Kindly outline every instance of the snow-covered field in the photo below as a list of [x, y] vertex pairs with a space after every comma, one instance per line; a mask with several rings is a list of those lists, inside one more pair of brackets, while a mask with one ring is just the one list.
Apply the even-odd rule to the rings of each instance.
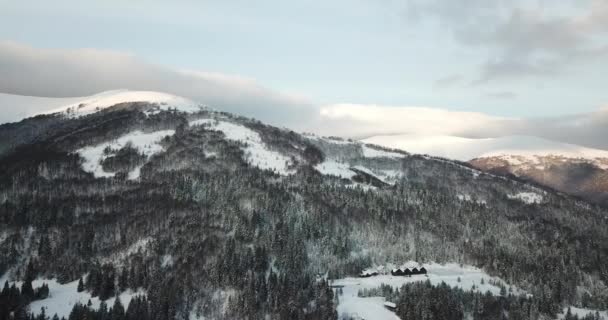
[[[100, 163], [106, 158], [103, 152], [105, 148], [109, 147], [117, 150], [122, 148], [129, 143], [140, 152], [144, 154], [148, 157], [163, 151], [163, 147], [159, 143], [165, 136], [171, 136], [176, 132], [173, 130], [163, 130], [150, 133], [146, 133], [139, 131], [134, 131], [115, 140], [92, 146], [82, 148], [76, 151], [84, 160], [82, 166], [84, 171], [93, 173], [96, 178], [105, 177], [113, 177], [116, 173], [104, 171]], [[141, 165], [128, 173], [128, 179], [138, 179], [140, 175]]]
[[[587, 309], [574, 307], [571, 307], [570, 310], [571, 314], [579, 317], [579, 319], [584, 317], [590, 314], [594, 314], [598, 311], [596, 310]], [[600, 316], [602, 320], [608, 320], [608, 311], [599, 311]], [[568, 308], [565, 308], [562, 314], [558, 315], [558, 319], [564, 319], [567, 312]]]
[[[482, 270], [471, 266], [461, 266], [455, 263], [442, 265], [434, 263], [421, 265], [427, 269], [427, 275], [416, 275], [411, 277], [393, 276], [384, 274], [367, 278], [354, 278], [350, 277], [333, 281], [331, 285], [336, 287], [341, 285], [343, 294], [338, 296], [339, 302], [337, 309], [340, 318], [350, 316], [354, 318], [358, 317], [369, 320], [394, 320], [399, 319], [394, 313], [384, 307], [385, 298], [381, 297], [368, 297], [362, 298], [358, 297], [358, 291], [362, 289], [370, 289], [377, 288], [382, 284], [390, 285], [395, 288], [399, 288], [405, 284], [413, 282], [430, 280], [433, 285], [437, 285], [443, 282], [452, 287], [458, 287], [469, 291], [474, 285], [476, 291], [484, 292], [488, 291], [495, 295], [500, 295], [500, 288], [490, 283], [503, 283], [508, 288], [504, 281], [496, 277], [491, 277]], [[514, 293], [521, 292], [515, 288], [512, 288]]]
[[189, 122], [190, 126], [200, 125], [207, 125], [214, 130], [222, 131], [228, 140], [243, 142], [247, 145], [244, 149], [246, 161], [250, 164], [261, 169], [274, 171], [282, 175], [288, 175], [293, 171], [288, 168], [292, 162], [290, 158], [276, 151], [270, 150], [262, 140], [258, 133], [241, 125], [235, 124], [230, 122], [211, 119], [201, 119]]
[[[95, 309], [99, 308], [101, 302], [98, 297], [92, 297], [88, 291], [77, 292], [78, 281], [74, 281], [66, 284], [60, 284], [54, 279], [44, 280], [40, 278], [32, 282], [33, 287], [38, 288], [45, 282], [49, 287], [49, 296], [45, 299], [32, 302], [29, 307], [30, 311], [36, 314], [40, 313], [44, 307], [46, 315], [52, 317], [55, 313], [60, 317], [68, 318], [74, 304], [79, 303], [86, 305], [90, 299], [92, 304], [91, 307]], [[128, 290], [119, 295], [121, 302], [126, 310], [132, 298], [138, 295], [144, 295], [146, 291], [140, 290], [135, 292]], [[109, 308], [115, 303], [115, 296], [105, 301]], [[22, 282], [14, 282], [19, 288]]]

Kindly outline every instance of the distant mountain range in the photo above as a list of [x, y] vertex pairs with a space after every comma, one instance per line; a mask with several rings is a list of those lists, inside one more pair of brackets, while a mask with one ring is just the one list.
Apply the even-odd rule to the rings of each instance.
[[581, 197], [596, 203], [608, 205], [608, 151], [552, 141], [537, 137], [529, 136], [510, 136], [497, 138], [475, 139], [451, 136], [427, 135], [392, 135], [388, 136], [376, 136], [368, 138], [362, 141], [415, 153], [426, 154], [465, 161], [482, 170], [496, 174], [511, 175], [547, 186], [557, 190]]

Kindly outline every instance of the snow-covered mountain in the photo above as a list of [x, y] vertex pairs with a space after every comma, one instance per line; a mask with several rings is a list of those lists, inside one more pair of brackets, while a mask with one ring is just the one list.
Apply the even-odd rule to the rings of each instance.
[[[300, 134], [243, 117], [206, 108], [185, 99], [161, 93], [121, 91], [52, 106], [52, 111], [0, 127], [0, 275], [7, 285], [0, 295], [0, 319], [12, 312], [19, 315], [43, 307], [72, 319], [104, 318], [111, 307], [114, 319], [125, 303], [125, 319], [326, 319], [354, 318], [362, 312], [409, 320], [418, 311], [440, 320], [439, 314], [481, 319], [499, 319], [506, 314], [518, 314], [523, 319], [555, 318], [566, 306], [602, 310], [608, 297], [608, 272], [604, 259], [608, 256], [607, 211], [574, 198], [524, 182], [481, 172], [468, 164], [429, 156], [422, 156], [362, 142]], [[406, 278], [391, 275], [390, 266], [426, 267], [428, 273]], [[359, 283], [356, 277], [364, 270], [378, 270], [378, 276]], [[434, 301], [419, 300], [432, 296]]]
[[406, 135], [373, 136], [362, 141], [384, 146], [390, 148], [405, 150], [412, 153], [425, 154], [464, 161], [480, 158], [504, 156], [513, 156], [529, 158], [553, 156], [575, 159], [585, 159], [589, 160], [602, 159], [608, 159], [608, 151], [583, 147], [575, 145], [557, 142], [533, 136], [510, 136], [495, 138], [474, 139], [454, 136], [404, 134]]
[[532, 136], [510, 136], [497, 138], [475, 139], [450, 136], [415, 135], [396, 135], [392, 136], [375, 136], [362, 141], [403, 150], [414, 153], [427, 154], [469, 162], [476, 167], [485, 171], [500, 174], [511, 174], [565, 192], [599, 203], [608, 204], [608, 151], [552, 141]]
[[[183, 112], [195, 112], [204, 106], [188, 99], [165, 93], [149, 91], [138, 91], [117, 90], [100, 93], [89, 97], [69, 99], [70, 102], [64, 104], [58, 108], [54, 108], [48, 111], [35, 114], [38, 115], [59, 113], [72, 117], [76, 117], [83, 116], [100, 111], [106, 108], [118, 105], [124, 103], [132, 103], [143, 102], [158, 105], [155, 111], [173, 109]], [[69, 101], [61, 99], [63, 103]]]

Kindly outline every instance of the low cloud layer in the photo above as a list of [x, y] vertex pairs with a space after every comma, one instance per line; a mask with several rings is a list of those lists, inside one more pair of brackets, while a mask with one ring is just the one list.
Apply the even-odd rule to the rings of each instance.
[[315, 131], [325, 135], [342, 135], [362, 139], [379, 135], [400, 135], [404, 134], [453, 136], [474, 139], [493, 138], [516, 135], [541, 137], [549, 140], [608, 150], [608, 112], [608, 108], [602, 108], [595, 112], [559, 117], [550, 117], [533, 119], [496, 117], [477, 112], [460, 112], [443, 109], [420, 107], [364, 105], [348, 104], [337, 104], [321, 107]]
[[[144, 62], [131, 55], [112, 51], [92, 49], [41, 49], [10, 42], [0, 42], [0, 92], [19, 95], [53, 97], [73, 97], [88, 96], [104, 91], [119, 89], [144, 90], [167, 92], [195, 100], [215, 108], [250, 116], [275, 124], [280, 124], [287, 120], [304, 120], [311, 115], [311, 102], [302, 97], [281, 93], [264, 87], [253, 80], [237, 76], [214, 73], [193, 71], [178, 71]], [[0, 122], [16, 121], [24, 112], [19, 107], [2, 106]]]
[[[608, 108], [602, 108], [595, 112], [561, 117], [531, 119], [498, 117], [478, 112], [461, 112], [425, 107], [371, 105], [351, 103], [320, 105], [307, 98], [287, 94], [268, 89], [251, 79], [236, 76], [196, 71], [177, 71], [144, 62], [131, 55], [110, 51], [87, 49], [76, 50], [38, 49], [13, 43], [0, 43], [0, 92], [32, 96], [69, 97], [92, 95], [104, 91], [118, 89], [147, 90], [166, 92], [204, 103], [214, 108], [252, 117], [276, 125], [288, 127], [296, 130], [361, 139], [377, 135], [415, 134], [446, 135], [470, 138], [490, 138], [513, 135], [532, 135], [552, 140], [608, 150]], [[19, 120], [28, 115], [73, 103], [74, 98], [48, 99], [18, 97], [0, 93], [0, 123]], [[506, 92], [487, 93], [499, 99], [512, 99], [516, 95]], [[443, 81], [443, 86], [459, 81], [461, 77], [457, 75]]]

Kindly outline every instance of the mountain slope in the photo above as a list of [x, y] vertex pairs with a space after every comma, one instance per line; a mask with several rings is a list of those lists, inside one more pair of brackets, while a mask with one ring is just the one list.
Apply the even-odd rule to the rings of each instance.
[[[0, 271], [6, 279], [52, 278], [64, 284], [84, 278], [83, 292], [106, 299], [118, 293], [146, 292], [154, 314], [163, 319], [188, 318], [193, 314], [212, 319], [332, 319], [336, 317], [334, 294], [325, 280], [355, 275], [370, 267], [408, 262], [451, 262], [475, 265], [534, 295], [523, 299], [541, 313], [552, 317], [566, 305], [602, 309], [608, 297], [608, 270], [604, 262], [608, 255], [607, 212], [567, 196], [479, 171], [461, 163], [337, 139], [308, 136], [262, 124], [257, 121], [202, 108], [184, 110], [158, 101], [112, 101], [120, 103], [75, 116], [69, 112], [47, 114], [0, 127], [0, 132], [7, 134], [0, 157]], [[36, 133], [22, 137], [27, 128]]]

